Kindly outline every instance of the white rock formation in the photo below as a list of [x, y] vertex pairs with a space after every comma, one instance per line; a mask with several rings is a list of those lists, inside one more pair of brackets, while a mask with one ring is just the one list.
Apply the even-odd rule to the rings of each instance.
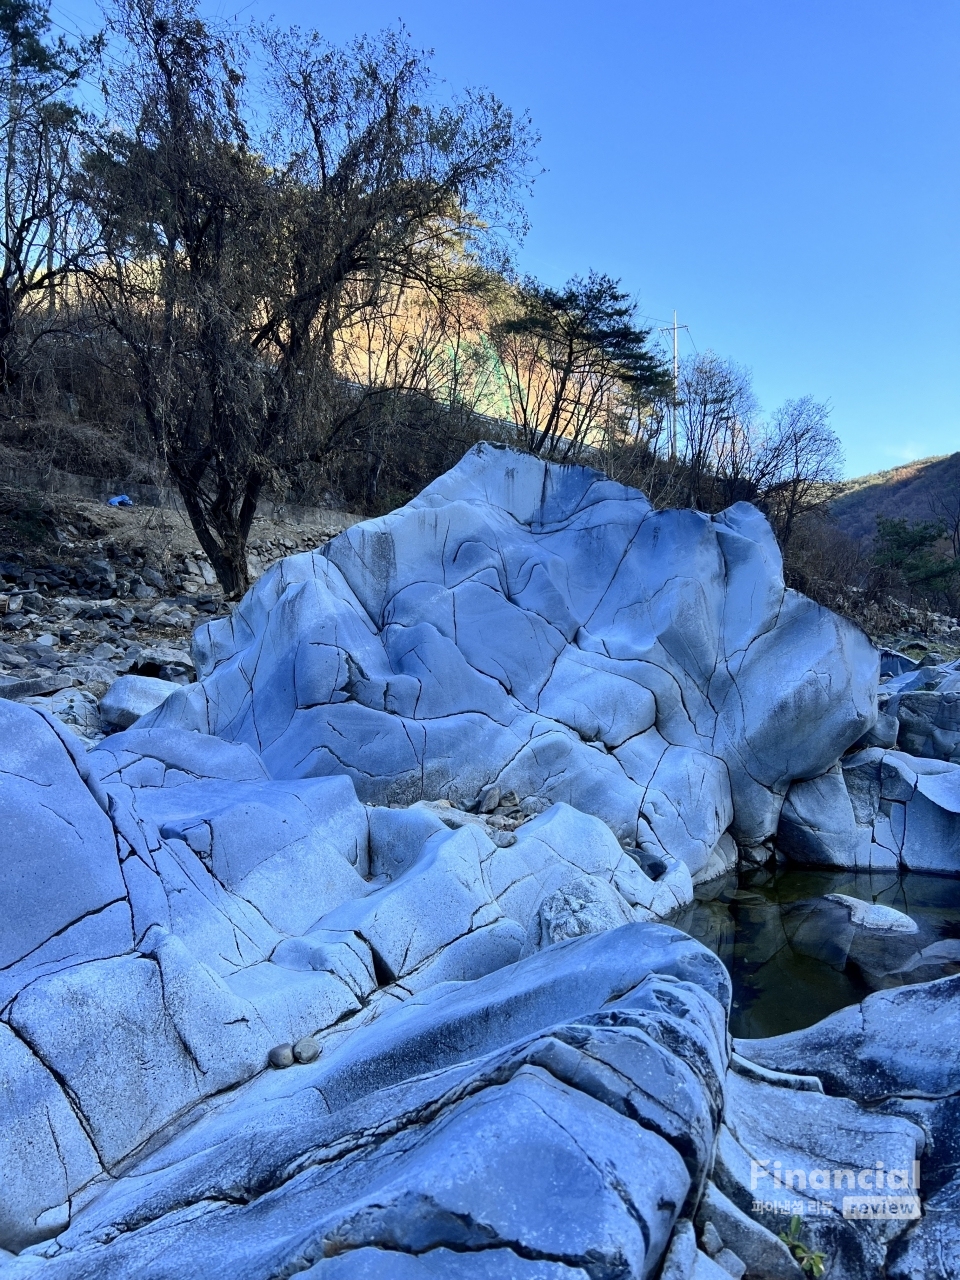
[[158, 707], [179, 686], [174, 682], [147, 676], [125, 675], [113, 681], [100, 700], [99, 708], [102, 719], [107, 725], [123, 729], [129, 727], [144, 715]]
[[819, 775], [875, 722], [878, 656], [861, 631], [783, 585], [779, 552], [767, 522], [745, 503], [712, 518], [693, 511], [654, 511], [642, 495], [583, 468], [563, 468], [483, 444], [404, 509], [352, 528], [318, 553], [293, 556], [264, 575], [229, 619], [199, 629], [194, 654], [201, 682], [176, 692], [142, 723], [199, 730], [251, 746], [275, 778], [350, 775], [362, 801], [381, 804], [444, 798], [468, 808], [487, 786], [562, 802], [603, 819], [620, 839], [656, 856], [665, 850], [698, 874], [728, 828], [741, 846], [759, 846], [775, 835], [783, 796], [794, 779]]
[[867, 870], [908, 870], [960, 874], [960, 765], [868, 747], [849, 756], [821, 776], [792, 785], [782, 810], [777, 846], [804, 864]]
[[[158, 708], [87, 753], [65, 729], [33, 710], [0, 700], [0, 1094], [10, 1115], [0, 1127], [0, 1247], [19, 1255], [0, 1264], [3, 1280], [154, 1280], [199, 1274], [249, 1280], [302, 1273], [327, 1278], [431, 1276], [549, 1280], [656, 1275], [676, 1223], [694, 1217], [720, 1132], [727, 1064], [728, 977], [719, 960], [684, 934], [654, 921], [691, 899], [693, 884], [772, 840], [789, 789], [793, 815], [811, 785], [850, 798], [836, 762], [876, 721], [877, 655], [857, 629], [784, 587], [777, 548], [763, 517], [742, 503], [719, 516], [653, 511], [641, 495], [597, 476], [483, 445], [400, 512], [349, 530], [319, 553], [295, 556], [268, 571], [228, 619], [197, 632], [198, 684], [178, 687]], [[744, 1228], [733, 1206], [714, 1256], [733, 1267], [746, 1251], [784, 1263], [768, 1232]], [[912, 1124], [885, 1119], [863, 1150], [899, 1157], [916, 1143]], [[753, 1123], [730, 1113], [731, 1142], [751, 1142], [774, 1122], [765, 1102]], [[822, 1102], [803, 1134], [854, 1113]], [[950, 786], [912, 762], [914, 795]], [[854, 767], [883, 775], [891, 753], [865, 750]], [[729, 1148], [730, 1183], [716, 1186], [734, 1202], [740, 1158]], [[670, 1266], [687, 1256], [693, 1227], [681, 1226]], [[693, 1239], [693, 1266], [718, 1267]], [[846, 839], [851, 834], [840, 802], [831, 820]]]

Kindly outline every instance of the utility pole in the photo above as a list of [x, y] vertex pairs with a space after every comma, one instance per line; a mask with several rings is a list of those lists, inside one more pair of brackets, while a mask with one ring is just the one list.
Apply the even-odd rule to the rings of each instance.
[[661, 333], [672, 332], [673, 350], [673, 388], [674, 392], [671, 415], [670, 446], [670, 460], [675, 462], [677, 454], [678, 437], [677, 430], [677, 415], [679, 376], [678, 341], [678, 332], [682, 329], [688, 329], [688, 325], [678, 326], [677, 321], [677, 313], [674, 309], [672, 326], [668, 326], [660, 329]]

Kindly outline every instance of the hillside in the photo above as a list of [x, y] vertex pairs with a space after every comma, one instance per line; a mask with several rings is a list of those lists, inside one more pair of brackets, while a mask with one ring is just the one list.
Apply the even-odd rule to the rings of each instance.
[[853, 538], [860, 539], [874, 535], [877, 514], [911, 521], [945, 519], [952, 523], [960, 500], [960, 452], [948, 455], [923, 459], [888, 470], [846, 481], [842, 495], [833, 502], [831, 510], [841, 530]]

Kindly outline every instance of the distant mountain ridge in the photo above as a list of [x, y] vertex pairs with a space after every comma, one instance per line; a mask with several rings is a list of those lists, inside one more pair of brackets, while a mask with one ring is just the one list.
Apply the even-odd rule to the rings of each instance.
[[912, 521], [944, 519], [951, 508], [960, 500], [960, 451], [952, 454], [921, 459], [887, 470], [846, 481], [840, 494], [831, 505], [831, 513], [843, 532], [857, 539], [872, 537], [876, 530], [876, 517], [880, 515]]

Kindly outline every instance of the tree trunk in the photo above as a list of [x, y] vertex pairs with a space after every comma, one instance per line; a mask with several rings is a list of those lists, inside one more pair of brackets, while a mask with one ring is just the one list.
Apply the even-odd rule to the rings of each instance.
[[190, 477], [175, 473], [175, 478], [192, 526], [200, 544], [210, 561], [227, 600], [239, 600], [250, 586], [246, 555], [247, 541], [262, 487], [262, 478], [258, 475], [248, 476], [242, 495], [232, 495], [229, 501], [218, 500], [216, 504], [206, 502], [200, 488]]
[[9, 278], [5, 275], [0, 280], [0, 393], [7, 393], [14, 389], [18, 378], [18, 371], [15, 360], [14, 345], [16, 322], [14, 301], [9, 284]]

